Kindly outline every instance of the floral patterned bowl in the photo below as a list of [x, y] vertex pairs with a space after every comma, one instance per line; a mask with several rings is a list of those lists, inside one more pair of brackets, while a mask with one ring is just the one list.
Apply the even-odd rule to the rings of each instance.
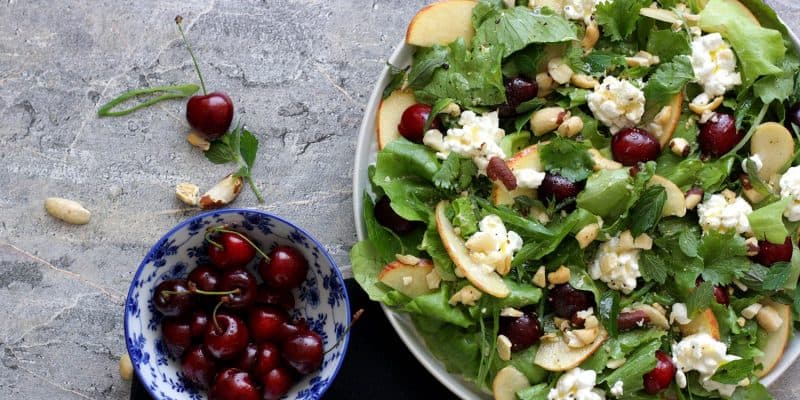
[[203, 242], [206, 227], [225, 224], [246, 234], [266, 251], [279, 244], [295, 246], [309, 260], [309, 272], [305, 281], [294, 293], [296, 302], [292, 318], [305, 318], [310, 328], [321, 335], [324, 341], [324, 348], [329, 349], [341, 338], [341, 344], [325, 355], [321, 369], [296, 383], [285, 398], [290, 399], [318, 399], [327, 389], [335, 377], [342, 363], [347, 348], [349, 335], [346, 331], [351, 316], [348, 296], [338, 267], [320, 243], [304, 230], [281, 218], [262, 211], [242, 209], [227, 209], [197, 215], [175, 226], [153, 246], [140, 265], [131, 284], [126, 302], [125, 319], [126, 345], [136, 373], [153, 398], [161, 400], [174, 399], [207, 399], [205, 391], [196, 389], [181, 378], [180, 362], [169, 355], [161, 339], [160, 314], [156, 312], [151, 302], [154, 288], [163, 280], [187, 276], [189, 270], [206, 258]]

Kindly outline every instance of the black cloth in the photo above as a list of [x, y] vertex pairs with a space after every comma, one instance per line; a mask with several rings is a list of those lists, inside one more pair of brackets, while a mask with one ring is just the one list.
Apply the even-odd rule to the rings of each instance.
[[[352, 330], [348, 349], [344, 363], [334, 382], [322, 398], [326, 400], [375, 399], [387, 400], [426, 399], [456, 399], [454, 395], [437, 381], [412, 355], [396, 334], [378, 304], [370, 301], [366, 294], [353, 279], [346, 281], [352, 312], [364, 307], [365, 312]], [[134, 379], [130, 400], [152, 400], [138, 381]]]

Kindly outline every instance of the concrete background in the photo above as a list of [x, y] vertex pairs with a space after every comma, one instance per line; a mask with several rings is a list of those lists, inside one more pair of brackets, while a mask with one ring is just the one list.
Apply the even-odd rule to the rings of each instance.
[[[355, 240], [351, 202], [351, 174], [357, 129], [373, 83], [414, 12], [429, 0], [332, 0], [202, 1], [82, 1], [2, 0], [0, 8], [0, 322], [0, 399], [122, 399], [128, 397], [129, 383], [118, 378], [117, 359], [124, 351], [122, 307], [130, 279], [146, 251], [166, 230], [191, 214], [173, 197], [174, 184], [186, 181], [208, 188], [229, 171], [229, 167], [212, 165], [185, 141], [186, 126], [182, 102], [168, 102], [128, 117], [97, 119], [96, 107], [129, 88], [197, 81], [172, 19], [180, 13], [202, 64], [209, 90], [226, 91], [235, 102], [237, 117], [262, 139], [254, 175], [267, 200], [260, 206], [247, 188], [234, 206], [259, 207], [295, 221], [318, 237], [342, 264], [348, 264], [347, 252]], [[42, 203], [50, 195], [80, 200], [93, 214], [89, 226], [68, 226], [45, 215]], [[800, 365], [791, 370], [772, 390], [778, 399], [800, 399], [800, 391], [792, 381], [800, 378]], [[769, 0], [795, 31], [800, 33], [800, 3], [790, 0]]]

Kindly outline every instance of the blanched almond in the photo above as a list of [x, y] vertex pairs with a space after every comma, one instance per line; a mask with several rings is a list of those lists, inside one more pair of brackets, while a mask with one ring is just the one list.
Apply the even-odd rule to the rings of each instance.
[[199, 204], [202, 209], [213, 209], [221, 207], [230, 203], [237, 198], [242, 189], [243, 183], [243, 178], [229, 174], [200, 197]]
[[209, 150], [210, 146], [210, 142], [193, 131], [187, 135], [187, 141], [193, 146], [203, 151]]
[[570, 269], [562, 265], [556, 271], [552, 272], [547, 275], [547, 279], [549, 283], [554, 285], [563, 284], [569, 282], [570, 276]]
[[199, 202], [199, 187], [191, 183], [179, 183], [176, 187], [176, 196], [179, 200], [188, 205], [193, 206], [197, 206]]
[[90, 220], [92, 214], [79, 203], [75, 201], [63, 198], [55, 197], [50, 197], [45, 200], [44, 205], [48, 214], [65, 222], [72, 224], [78, 225], [87, 224]]

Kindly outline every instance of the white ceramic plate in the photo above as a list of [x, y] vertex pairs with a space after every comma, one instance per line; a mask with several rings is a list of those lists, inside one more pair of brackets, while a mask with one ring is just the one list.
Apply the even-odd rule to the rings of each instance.
[[[354, 212], [357, 235], [359, 240], [367, 238], [363, 218], [362, 194], [370, 189], [367, 170], [369, 165], [375, 163], [378, 150], [376, 130], [376, 116], [384, 88], [388, 85], [390, 79], [388, 65], [382, 72], [371, 94], [359, 132], [354, 166], [353, 187]], [[448, 373], [443, 364], [429, 352], [423, 338], [419, 335], [410, 319], [405, 315], [394, 311], [385, 306], [382, 306], [387, 317], [400, 337], [411, 352], [426, 369], [444, 385], [460, 398], [472, 400], [491, 399], [490, 395], [481, 391], [473, 384], [463, 379], [458, 375]], [[796, 335], [789, 343], [781, 360], [770, 373], [761, 380], [765, 385], [769, 386], [788, 369], [800, 355], [800, 336]], [[405, 67], [411, 63], [414, 47], [401, 41], [388, 61], [391, 65]], [[800, 52], [800, 40], [790, 29], [789, 32], [795, 48]]]

